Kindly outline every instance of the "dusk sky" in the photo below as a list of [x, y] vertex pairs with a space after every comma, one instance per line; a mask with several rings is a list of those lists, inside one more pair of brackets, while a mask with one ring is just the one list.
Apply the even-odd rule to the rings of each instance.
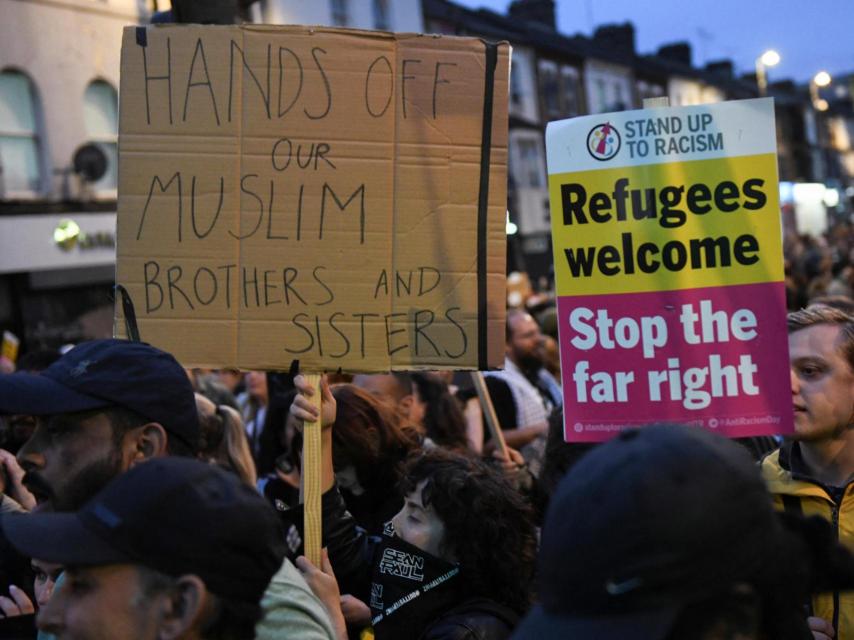
[[[854, 0], [556, 0], [558, 29], [568, 36], [579, 32], [590, 36], [596, 26], [606, 23], [632, 21], [635, 26], [638, 53], [653, 53], [661, 44], [687, 39], [692, 46], [694, 64], [700, 66], [711, 60], [731, 57], [738, 73], [752, 72], [756, 58], [767, 48], [775, 48], [782, 57], [780, 64], [768, 72], [770, 81], [789, 78], [805, 83], [818, 71], [825, 70], [833, 74], [854, 73]], [[485, 7], [504, 14], [511, 0], [452, 0], [457, 3], [472, 8]]]

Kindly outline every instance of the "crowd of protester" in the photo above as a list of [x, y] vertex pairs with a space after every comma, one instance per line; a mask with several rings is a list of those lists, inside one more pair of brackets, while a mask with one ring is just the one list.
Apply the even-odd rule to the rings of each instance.
[[[470, 373], [449, 372], [331, 375], [315, 390], [297, 373], [184, 370], [171, 355], [143, 343], [97, 339], [62, 352], [29, 351], [17, 361], [17, 372], [0, 375], [0, 638], [51, 638], [403, 638], [493, 640], [508, 638], [781, 639], [854, 640], [854, 368], [854, 235], [849, 227], [837, 227], [824, 238], [785, 238], [795, 438], [746, 438], [733, 442], [695, 428], [664, 424], [625, 431], [604, 445], [565, 443], [554, 303], [548, 294], [525, 292], [508, 312], [504, 369], [484, 376], [504, 442], [491, 435]], [[302, 423], [317, 420], [322, 427], [322, 561], [317, 567], [303, 555], [305, 516], [301, 503]]]

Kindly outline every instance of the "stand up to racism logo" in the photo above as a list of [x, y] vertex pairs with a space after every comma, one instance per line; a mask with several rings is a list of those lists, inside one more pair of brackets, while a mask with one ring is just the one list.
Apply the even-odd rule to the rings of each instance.
[[618, 153], [621, 145], [621, 140], [619, 132], [609, 123], [607, 122], [593, 127], [589, 133], [587, 139], [587, 148], [592, 157], [597, 160], [604, 161], [611, 159]]

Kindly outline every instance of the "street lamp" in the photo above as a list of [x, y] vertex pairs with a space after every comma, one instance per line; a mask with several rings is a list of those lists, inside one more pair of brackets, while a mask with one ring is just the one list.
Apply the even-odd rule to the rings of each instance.
[[756, 61], [756, 70], [757, 82], [760, 96], [765, 96], [767, 92], [767, 81], [766, 68], [777, 65], [780, 61], [780, 56], [775, 50], [766, 50]]
[[505, 229], [506, 235], [515, 235], [518, 230], [518, 226], [510, 220], [509, 209], [506, 214], [506, 222]]
[[828, 86], [832, 80], [830, 74], [825, 71], [819, 71], [810, 81], [810, 96], [814, 108], [819, 111], [824, 111], [828, 109], [828, 102], [820, 97], [819, 93], [819, 89]]

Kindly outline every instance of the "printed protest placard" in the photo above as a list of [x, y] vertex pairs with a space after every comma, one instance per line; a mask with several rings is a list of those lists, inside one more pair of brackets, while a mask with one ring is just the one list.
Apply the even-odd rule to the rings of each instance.
[[[141, 338], [174, 353], [185, 366], [285, 369], [296, 358], [304, 370], [380, 371], [424, 368], [487, 369], [503, 362], [507, 120], [509, 46], [473, 39], [314, 28], [249, 25], [229, 27], [171, 26], [125, 29], [122, 49], [117, 282], [125, 286], [134, 304]], [[124, 331], [123, 309], [117, 304], [116, 333]]]
[[769, 98], [700, 106], [650, 109], [589, 116], [548, 124], [547, 147], [565, 415], [565, 438], [569, 441], [600, 441], [629, 426], [665, 421], [694, 424], [731, 436], [789, 433], [792, 427], [773, 102]]

